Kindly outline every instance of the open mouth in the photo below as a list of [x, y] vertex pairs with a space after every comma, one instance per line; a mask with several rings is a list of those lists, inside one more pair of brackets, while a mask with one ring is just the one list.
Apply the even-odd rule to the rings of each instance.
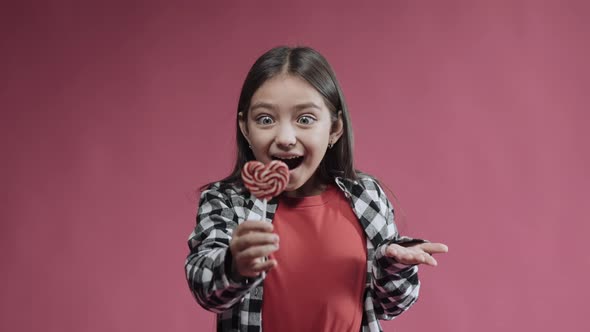
[[288, 166], [289, 170], [295, 169], [296, 168], [301, 165], [302, 162], [304, 157], [302, 156], [296, 156], [298, 157], [282, 158], [276, 157], [272, 157], [273, 160], [279, 160], [283, 162]]

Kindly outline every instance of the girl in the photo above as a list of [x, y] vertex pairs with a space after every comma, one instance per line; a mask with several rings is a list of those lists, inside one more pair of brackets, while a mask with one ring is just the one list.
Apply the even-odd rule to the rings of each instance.
[[[277, 47], [264, 54], [256, 61], [246, 77], [241, 93], [236, 116], [237, 156], [234, 170], [227, 178], [203, 187], [197, 218], [197, 225], [189, 240], [190, 253], [185, 264], [186, 275], [190, 289], [202, 307], [217, 314], [217, 331], [318, 331], [381, 331], [379, 319], [389, 320], [407, 310], [417, 299], [419, 288], [417, 273], [419, 264], [438, 265], [431, 254], [447, 252], [446, 245], [399, 236], [393, 220], [393, 209], [383, 190], [375, 179], [356, 170], [353, 165], [352, 134], [348, 111], [340, 87], [330, 66], [322, 55], [308, 47]], [[261, 209], [264, 204], [245, 189], [239, 173], [247, 161], [256, 160], [266, 163], [276, 159], [284, 161], [289, 167], [290, 179], [284, 193], [268, 201], [267, 213]]]

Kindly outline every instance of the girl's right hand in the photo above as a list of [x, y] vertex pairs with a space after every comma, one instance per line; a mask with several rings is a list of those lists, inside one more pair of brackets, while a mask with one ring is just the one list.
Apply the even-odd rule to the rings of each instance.
[[240, 280], [246, 277], [256, 277], [264, 271], [266, 272], [275, 267], [278, 262], [274, 259], [264, 259], [269, 255], [278, 249], [279, 242], [279, 238], [277, 234], [273, 233], [273, 225], [265, 221], [252, 221], [248, 220], [238, 225], [233, 234], [232, 240], [230, 242], [230, 249], [233, 259], [232, 264], [232, 276], [234, 280]]

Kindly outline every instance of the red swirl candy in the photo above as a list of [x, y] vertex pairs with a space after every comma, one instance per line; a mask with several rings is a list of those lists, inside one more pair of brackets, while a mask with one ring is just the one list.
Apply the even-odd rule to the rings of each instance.
[[274, 160], [266, 165], [258, 161], [250, 161], [245, 164], [242, 170], [241, 175], [246, 188], [259, 199], [265, 199], [269, 200], [283, 192], [289, 181], [289, 171], [288, 167], [283, 161]]

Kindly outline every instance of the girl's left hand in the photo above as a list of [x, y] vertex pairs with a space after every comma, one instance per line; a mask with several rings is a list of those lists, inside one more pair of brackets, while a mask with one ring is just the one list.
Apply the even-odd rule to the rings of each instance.
[[448, 247], [441, 243], [420, 243], [412, 246], [404, 247], [397, 244], [390, 244], [385, 251], [385, 256], [393, 258], [400, 263], [408, 265], [423, 264], [434, 266], [437, 266], [437, 262], [431, 254], [448, 252]]

